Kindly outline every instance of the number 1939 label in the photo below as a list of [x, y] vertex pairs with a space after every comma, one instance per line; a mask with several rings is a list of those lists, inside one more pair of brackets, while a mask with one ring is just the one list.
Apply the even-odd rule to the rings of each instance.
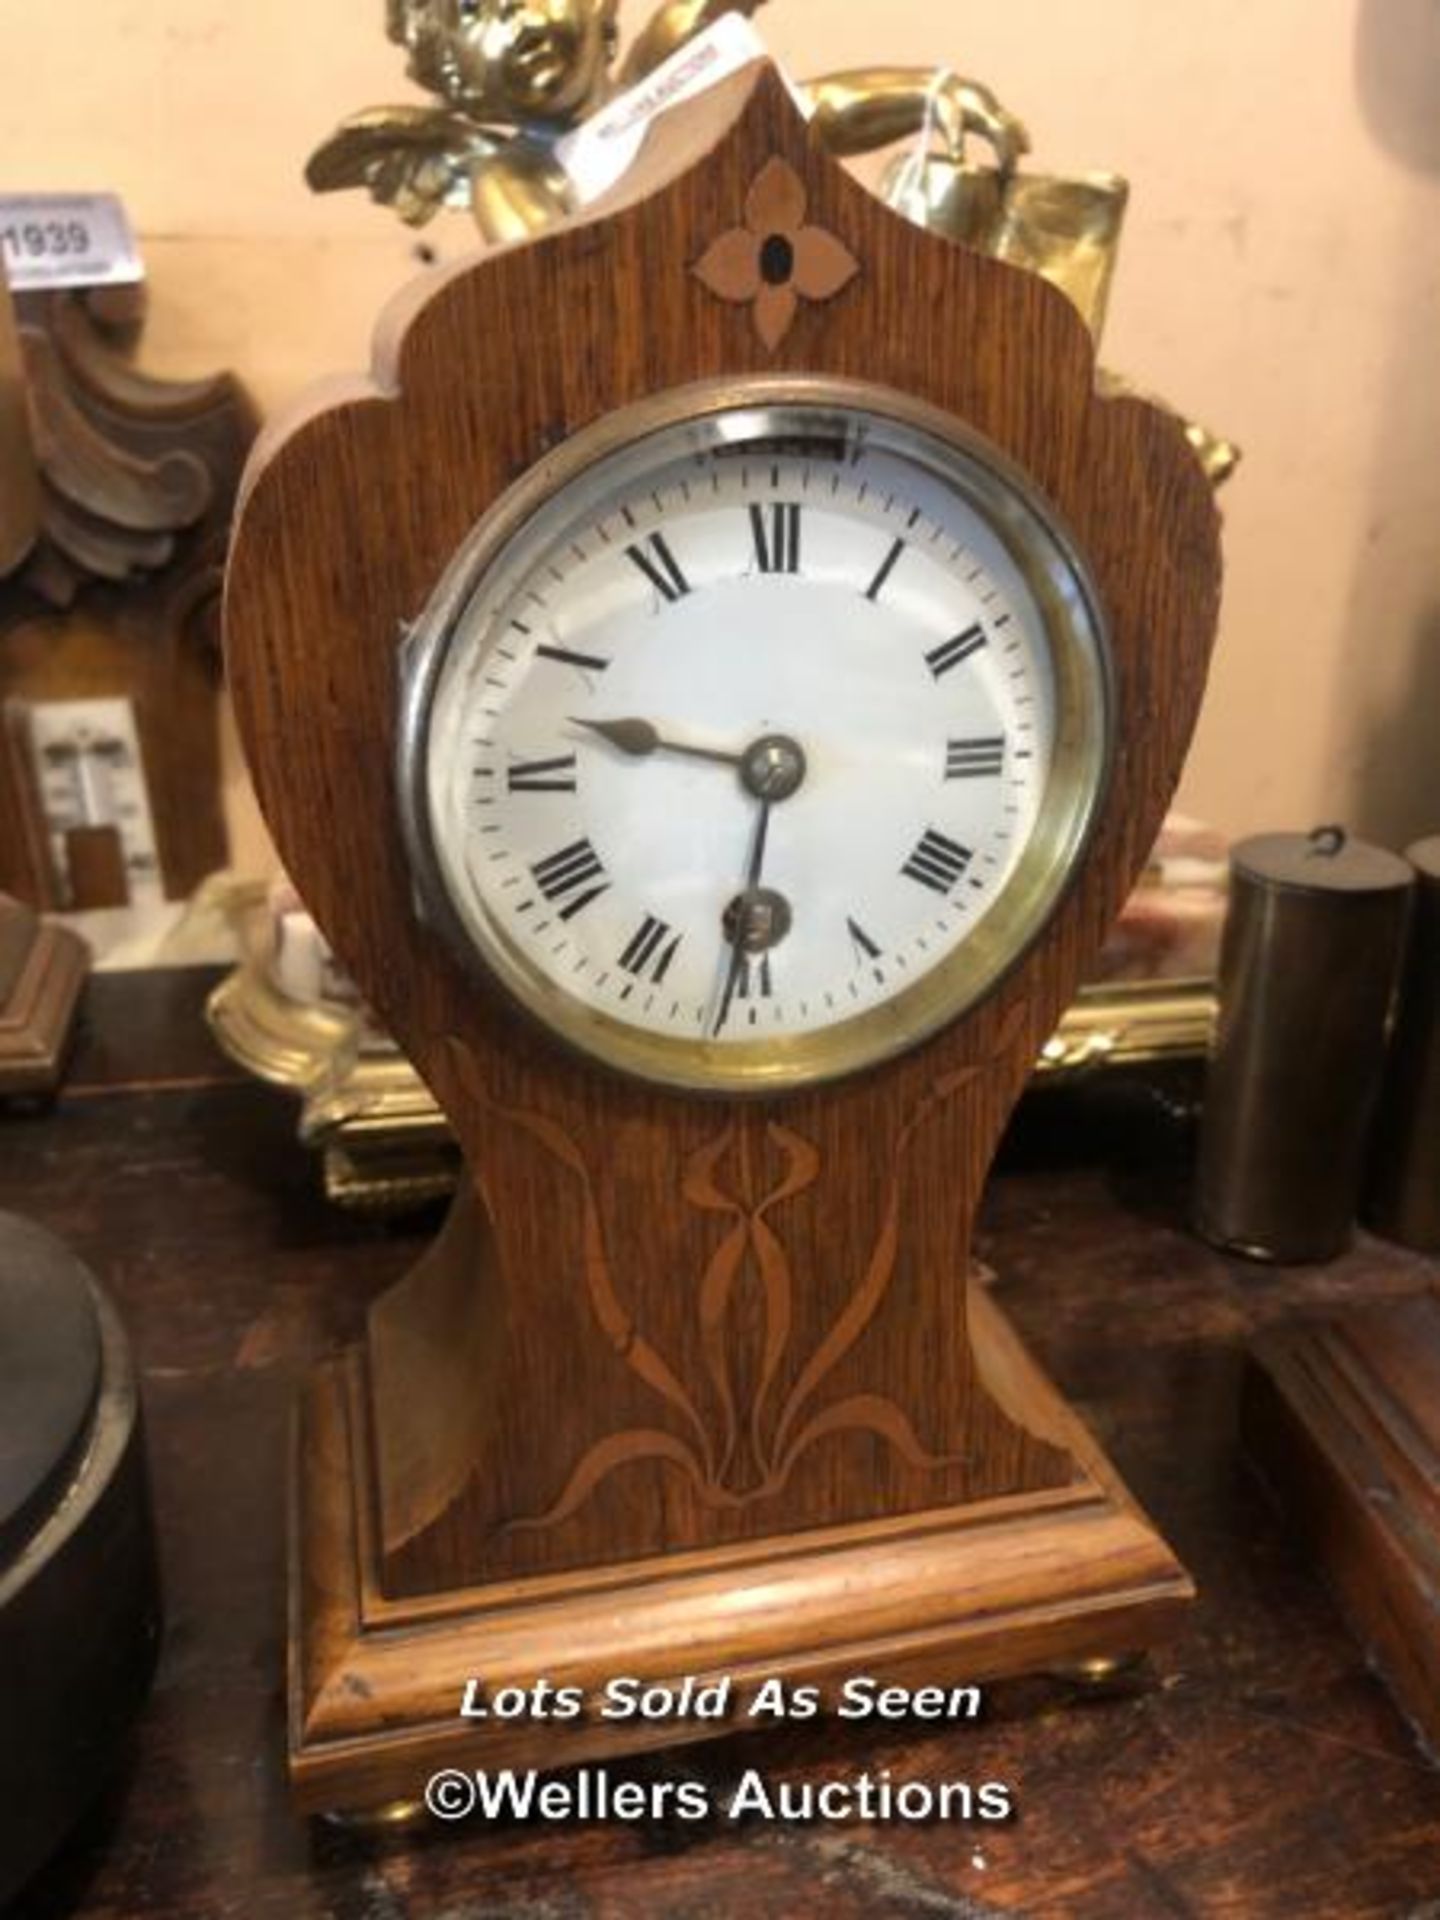
[[65, 194], [0, 195], [0, 250], [8, 283], [14, 292], [135, 283], [143, 280], [143, 266], [121, 199], [109, 193]]

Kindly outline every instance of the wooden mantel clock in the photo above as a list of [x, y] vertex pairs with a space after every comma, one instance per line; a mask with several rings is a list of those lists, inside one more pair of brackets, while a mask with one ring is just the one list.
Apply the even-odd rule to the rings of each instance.
[[966, 1295], [970, 1227], [1004, 1120], [1155, 839], [1199, 706], [1218, 602], [1217, 528], [1208, 485], [1176, 419], [1134, 398], [1098, 399], [1085, 326], [1052, 288], [903, 222], [818, 151], [774, 70], [760, 62], [653, 126], [641, 164], [593, 215], [432, 281], [382, 347], [375, 383], [323, 394], [251, 467], [227, 580], [228, 670], [261, 799], [285, 863], [334, 947], [438, 1096], [473, 1175], [432, 1253], [371, 1310], [362, 1348], [315, 1373], [299, 1421], [292, 1580], [292, 1764], [301, 1805], [359, 1804], [415, 1793], [435, 1765], [553, 1765], [745, 1724], [461, 1719], [463, 1684], [601, 1687], [614, 1676], [968, 1679], [1140, 1648], [1173, 1622], [1191, 1591], [1185, 1574], [987, 1300]]

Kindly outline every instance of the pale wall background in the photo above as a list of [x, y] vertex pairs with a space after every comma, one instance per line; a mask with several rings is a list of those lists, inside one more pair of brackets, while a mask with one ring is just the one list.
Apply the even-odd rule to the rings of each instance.
[[[1134, 191], [1105, 358], [1244, 444], [1247, 462], [1226, 493], [1228, 580], [1221, 644], [1181, 804], [1232, 832], [1336, 818], [1394, 842], [1440, 826], [1440, 7], [1432, 0], [1002, 0], [942, 12], [928, 0], [771, 0], [758, 21], [777, 56], [799, 74], [850, 63], [944, 61], [985, 80], [1031, 124], [1037, 163], [1054, 170], [1106, 167], [1130, 176]], [[363, 365], [376, 309], [416, 269], [416, 236], [360, 196], [312, 199], [299, 178], [306, 152], [347, 110], [412, 94], [382, 30], [382, 0], [88, 0], [77, 10], [0, 0], [5, 99], [0, 124], [0, 182], [15, 188], [114, 187], [124, 195], [141, 234], [153, 288], [144, 360], [173, 375], [234, 367], [269, 411], [321, 373]], [[238, 856], [254, 868], [269, 857], [237, 770], [231, 783]], [[445, 258], [472, 244], [459, 215], [426, 232]]]

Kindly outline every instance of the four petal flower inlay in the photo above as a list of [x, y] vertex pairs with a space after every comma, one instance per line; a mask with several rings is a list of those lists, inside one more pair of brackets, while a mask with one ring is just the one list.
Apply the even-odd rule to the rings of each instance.
[[708, 290], [727, 302], [752, 305], [756, 328], [766, 347], [774, 351], [788, 334], [802, 301], [826, 301], [842, 290], [859, 271], [859, 261], [830, 230], [806, 222], [808, 203], [804, 182], [788, 163], [776, 156], [761, 169], [746, 195], [743, 224], [720, 234], [695, 265], [694, 272]]

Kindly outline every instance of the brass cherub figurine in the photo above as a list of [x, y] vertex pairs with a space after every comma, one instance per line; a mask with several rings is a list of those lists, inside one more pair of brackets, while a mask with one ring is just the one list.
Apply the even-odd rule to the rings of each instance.
[[[386, 0], [388, 36], [407, 49], [409, 75], [442, 104], [369, 109], [348, 117], [311, 157], [305, 174], [313, 190], [326, 191], [363, 186], [412, 225], [424, 224], [443, 206], [469, 206], [483, 236], [492, 243], [522, 238], [574, 209], [570, 181], [555, 159], [555, 143], [620, 90], [636, 84], [685, 42], [729, 11], [749, 17], [764, 0], [664, 0], [633, 42], [618, 69], [618, 0]], [[869, 151], [932, 127], [950, 158], [959, 162], [967, 134], [979, 134], [992, 147], [1000, 173], [1008, 174], [1029, 144], [1024, 129], [983, 86], [942, 70], [879, 68], [832, 75], [808, 84], [817, 126], [831, 149], [844, 156]]]
[[[440, 103], [369, 109], [348, 117], [309, 159], [306, 180], [318, 192], [363, 187], [412, 225], [425, 224], [443, 207], [469, 207], [483, 237], [494, 244], [523, 238], [575, 210], [574, 187], [556, 156], [557, 143], [618, 92], [636, 84], [690, 39], [728, 12], [750, 17], [765, 0], [662, 0], [619, 63], [618, 0], [386, 0], [387, 33], [408, 51], [408, 74]], [[918, 222], [1048, 278], [1073, 300], [1098, 342], [1125, 208], [1126, 182], [1109, 173], [1067, 178], [1021, 172], [1017, 164], [1030, 147], [1025, 128], [983, 85], [944, 68], [875, 67], [831, 74], [804, 84], [820, 137], [835, 154], [852, 157], [919, 135], [919, 148], [886, 175], [886, 199]], [[1187, 428], [1197, 455], [1217, 485], [1240, 457], [1232, 444], [1193, 424]], [[965, 150], [971, 134], [990, 147], [989, 163], [976, 166]], [[1124, 390], [1126, 383], [1102, 372], [1104, 385]]]

